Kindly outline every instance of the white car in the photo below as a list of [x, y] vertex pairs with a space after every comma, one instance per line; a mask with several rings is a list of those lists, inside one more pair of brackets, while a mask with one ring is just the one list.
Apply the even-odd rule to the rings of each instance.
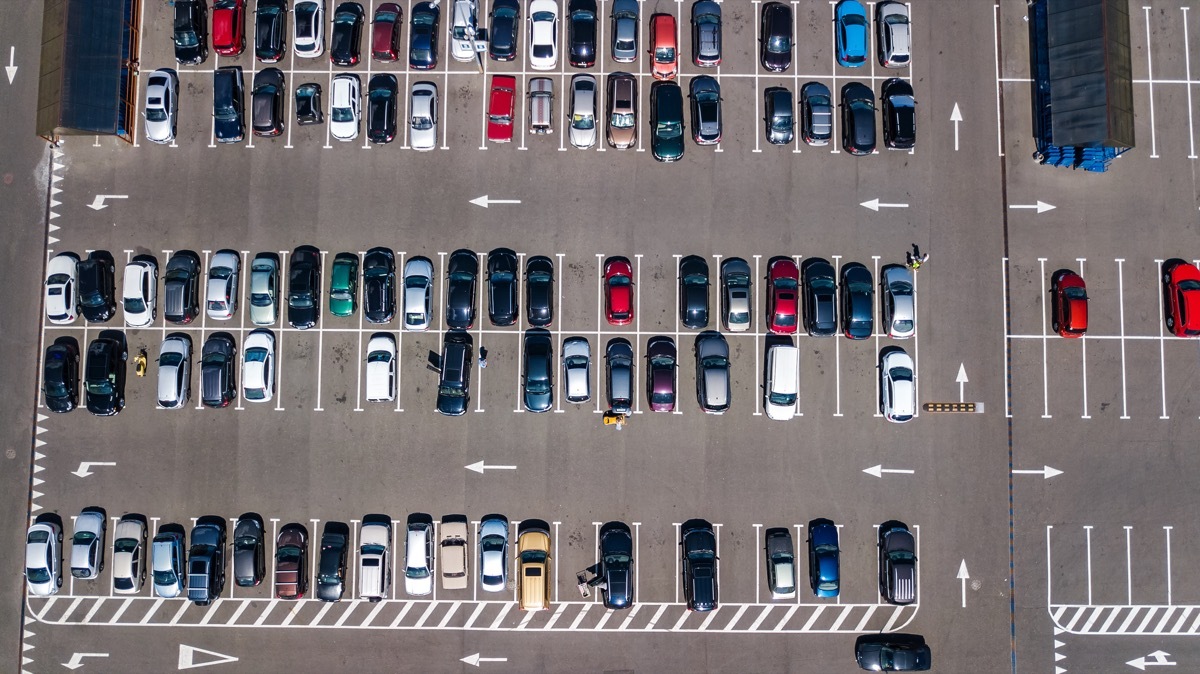
[[296, 0], [293, 4], [293, 48], [297, 57], [314, 58], [322, 56], [324, 52], [324, 2], [311, 0]]
[[582, 403], [590, 400], [590, 372], [591, 362], [589, 341], [583, 337], [571, 337], [564, 341], [562, 346], [563, 376], [567, 401], [573, 403]]
[[151, 324], [156, 316], [156, 299], [158, 276], [157, 263], [151, 259], [135, 259], [125, 266], [123, 282], [123, 311], [126, 325], [130, 327], [145, 327]]
[[168, 334], [161, 344], [158, 362], [158, 380], [157, 385], [158, 407], [165, 409], [179, 409], [185, 406], [190, 396], [190, 379], [191, 345], [190, 336], [179, 332]]
[[366, 397], [368, 402], [380, 402], [391, 401], [395, 400], [396, 346], [395, 339], [388, 333], [375, 333], [368, 342], [366, 362]]
[[62, 532], [58, 525], [51, 521], [37, 522], [29, 528], [26, 541], [25, 574], [28, 591], [35, 596], [47, 597], [57, 593], [62, 584], [61, 569], [61, 554]]
[[389, 562], [389, 550], [391, 539], [391, 526], [390, 519], [383, 515], [365, 515], [361, 524], [359, 535], [359, 572], [358, 576], [359, 596], [372, 602], [380, 601], [388, 596], [391, 578], [391, 570]]
[[336, 76], [333, 81], [333, 89], [330, 113], [330, 132], [333, 137], [342, 141], [353, 141], [358, 137], [361, 117], [361, 84], [357, 75], [344, 73]]
[[113, 560], [113, 588], [116, 593], [125, 594], [136, 594], [140, 592], [146, 576], [145, 563], [147, 532], [145, 522], [137, 517], [127, 515], [120, 520], [114, 529]]
[[595, 145], [597, 137], [596, 122], [596, 81], [593, 76], [580, 74], [573, 77], [571, 83], [571, 102], [569, 122], [569, 140], [574, 147], [581, 149], [586, 149]]
[[277, 259], [273, 253], [260, 253], [252, 260], [250, 272], [250, 306], [249, 310], [251, 322], [255, 325], [262, 326], [272, 325], [276, 322], [278, 314], [277, 290], [279, 277]]
[[432, 150], [436, 147], [438, 95], [436, 85], [431, 82], [417, 82], [412, 86], [410, 98], [410, 146], [414, 149], [420, 151], [427, 151]]
[[457, 61], [464, 62], [476, 60], [476, 54], [474, 45], [477, 26], [476, 22], [477, 6], [476, 0], [454, 0], [450, 33], [450, 54]]
[[411, 596], [422, 596], [430, 594], [433, 588], [433, 531], [432, 524], [422, 521], [414, 522], [410, 521], [407, 528], [406, 547], [405, 582], [405, 592]]
[[70, 558], [72, 576], [79, 579], [96, 579], [104, 567], [104, 543], [107, 521], [103, 510], [93, 507], [83, 509], [76, 519], [74, 525], [74, 534], [72, 538]]
[[237, 253], [231, 250], [219, 250], [212, 258], [209, 265], [206, 301], [206, 311], [209, 318], [217, 320], [229, 320], [237, 310], [240, 264], [240, 259]]
[[266, 329], [253, 330], [246, 338], [243, 347], [242, 371], [243, 397], [249, 402], [268, 402], [272, 399], [275, 385], [274, 363], [275, 355], [275, 338], [272, 332]]
[[403, 306], [405, 329], [411, 331], [424, 331], [429, 328], [432, 316], [432, 307], [433, 265], [427, 258], [417, 257], [406, 262], [404, 269], [404, 283]]
[[163, 144], [172, 143], [176, 138], [178, 107], [178, 94], [179, 86], [176, 74], [171, 69], [160, 69], [151, 73], [147, 81], [146, 104], [143, 113], [147, 141]]
[[558, 29], [558, 4], [553, 0], [532, 0], [529, 6], [529, 63], [531, 68], [535, 70], [550, 70], [556, 66], [558, 51], [557, 43]]
[[62, 253], [51, 259], [47, 266], [47, 278], [45, 284], [45, 306], [47, 318], [52, 324], [68, 324], [73, 322], [78, 315], [80, 307], [77, 292], [77, 266], [80, 259], [73, 253]]
[[896, 423], [907, 422], [913, 418], [916, 408], [915, 373], [913, 360], [903, 349], [891, 348], [881, 357], [880, 364], [881, 381], [880, 388], [880, 411], [887, 420]]
[[480, 557], [480, 582], [483, 589], [489, 592], [497, 592], [505, 590], [507, 585], [507, 577], [508, 539], [509, 527], [507, 519], [501, 516], [486, 516], [480, 524], [478, 549]]

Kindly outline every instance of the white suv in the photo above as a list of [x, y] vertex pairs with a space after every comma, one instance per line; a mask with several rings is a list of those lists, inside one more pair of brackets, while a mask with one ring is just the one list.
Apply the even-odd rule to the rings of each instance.
[[358, 137], [361, 117], [361, 84], [357, 75], [345, 73], [336, 76], [333, 81], [333, 87], [330, 115], [330, 132], [333, 137], [343, 141], [353, 141]]
[[389, 592], [391, 573], [389, 561], [389, 551], [391, 540], [391, 519], [385, 515], [364, 515], [360, 529], [359, 572], [359, 596], [372, 602], [376, 602], [386, 598]]
[[370, 338], [367, 349], [366, 366], [366, 398], [368, 402], [386, 402], [395, 400], [396, 352], [396, 344], [394, 338], [388, 333], [376, 333]]
[[405, 592], [411, 596], [423, 596], [431, 593], [433, 586], [433, 528], [430, 520], [419, 515], [410, 516], [407, 526], [405, 580]]

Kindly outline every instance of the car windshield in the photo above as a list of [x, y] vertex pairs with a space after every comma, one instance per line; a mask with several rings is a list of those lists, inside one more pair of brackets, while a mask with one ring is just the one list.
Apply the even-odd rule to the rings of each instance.
[[50, 581], [51, 577], [49, 570], [45, 568], [34, 568], [30, 567], [26, 569], [26, 575], [29, 582], [34, 583], [46, 583]]
[[89, 381], [86, 386], [88, 393], [99, 396], [107, 396], [113, 394], [113, 387], [112, 382], [107, 379], [103, 380], [97, 381]]
[[386, 363], [392, 360], [391, 354], [385, 351], [375, 351], [368, 354], [367, 363], [378, 362]]
[[[360, 552], [360, 556], [373, 555], [382, 555], [386, 552], [386, 548], [381, 545], [368, 544], [361, 546]], [[371, 561], [376, 561], [374, 560], [364, 560], [364, 562]]]
[[907, 332], [913, 330], [913, 321], [909, 320], [895, 320], [893, 326], [894, 331], [899, 332]]
[[770, 404], [781, 406], [786, 406], [790, 407], [796, 403], [797, 395], [795, 394], [786, 394], [776, 393], [772, 392], [769, 397]]
[[710, 356], [704, 358], [701, 362], [704, 369], [728, 368], [729, 362], [724, 356]]
[[895, 561], [915, 561], [916, 557], [911, 551], [902, 550], [898, 550], [888, 553], [888, 559]]
[[272, 304], [272, 296], [266, 293], [252, 293], [250, 299], [251, 305], [258, 307], [270, 307]]
[[912, 381], [913, 377], [913, 373], [912, 370], [906, 367], [896, 367], [891, 369], [890, 373], [893, 380], [900, 381]]
[[569, 369], [586, 368], [589, 360], [587, 356], [571, 356], [565, 359], [565, 367]]
[[433, 122], [431, 118], [427, 116], [414, 116], [411, 121], [412, 130], [428, 130], [433, 128]]
[[615, 128], [632, 128], [635, 124], [635, 116], [631, 113], [613, 113], [610, 122], [611, 126]]
[[797, 287], [797, 281], [791, 278], [783, 277], [774, 279], [773, 283], [776, 289], [783, 290], [795, 290]]
[[[47, 285], [62, 285], [68, 283], [71, 278], [65, 274], [53, 274], [47, 280]], [[61, 289], [57, 288], [52, 288], [50, 293], [55, 294], [61, 293]]]
[[532, 16], [532, 21], [537, 22], [553, 22], [555, 18], [554, 12], [544, 11], [534, 12]]
[[265, 362], [267, 358], [267, 353], [265, 349], [257, 348], [253, 348], [245, 351], [245, 360], [247, 363], [256, 362]]
[[251, 536], [243, 536], [235, 540], [234, 546], [236, 550], [254, 550], [257, 545], [257, 540]]
[[344, 123], [349, 122], [355, 122], [355, 117], [352, 108], [348, 107], [332, 107], [331, 114], [332, 121]]
[[790, 111], [780, 113], [778, 112], [774, 115], [771, 121], [771, 128], [776, 131], [784, 132], [791, 131], [793, 124], [791, 115]]
[[681, 122], [667, 121], [669, 122], [659, 122], [656, 128], [656, 134], [660, 137], [665, 138], [669, 138], [681, 135], [682, 133], [682, 126]]
[[526, 387], [527, 393], [534, 395], [545, 395], [550, 393], [550, 385], [548, 380], [540, 379], [527, 380]]
[[1200, 289], [1200, 281], [1192, 280], [1185, 280], [1180, 282], [1178, 286], [1180, 291], [1185, 291], [1196, 290]]
[[657, 47], [654, 53], [656, 62], [665, 64], [674, 62], [675, 58], [675, 49], [672, 47]]
[[167, 121], [168, 117], [166, 111], [161, 107], [161, 99], [157, 98], [151, 98], [145, 113], [145, 117], [147, 121], [156, 122], [160, 122]]
[[662, 404], [668, 404], [674, 402], [674, 397], [673, 393], [667, 392], [654, 392], [651, 398], [651, 403]]
[[521, 563], [544, 563], [547, 558], [547, 554], [545, 551], [535, 550], [528, 550], [521, 553], [520, 557]]
[[296, 308], [308, 308], [313, 306], [312, 297], [307, 293], [295, 293], [289, 295], [289, 305]]
[[469, 272], [452, 272], [449, 276], [449, 281], [462, 282], [474, 282], [474, 274]]
[[406, 324], [411, 325], [420, 325], [425, 323], [423, 312], [410, 312], [406, 314]]
[[417, 13], [412, 16], [412, 24], [414, 27], [427, 26], [432, 26], [434, 22], [434, 15], [430, 13]]
[[731, 324], [746, 324], [749, 322], [750, 316], [748, 312], [735, 312], [728, 315], [728, 322]]
[[657, 356], [652, 358], [650, 362], [652, 367], [657, 368], [669, 368], [675, 365], [674, 359], [668, 356]]
[[910, 109], [915, 107], [915, 97], [908, 95], [897, 95], [891, 97], [890, 101], [894, 108], [908, 108]]
[[[104, 305], [104, 299], [99, 290], [93, 290], [89, 292], [81, 294], [81, 299], [84, 306], [93, 307], [99, 307]], [[1185, 287], [1181, 283], [1181, 288]]]
[[796, 324], [796, 316], [793, 314], [777, 314], [775, 318], [775, 323], [780, 326], [792, 326]]
[[440, 397], [457, 398], [461, 398], [466, 396], [466, 392], [463, 390], [458, 388], [447, 386], [443, 386], [438, 389], [438, 394]]
[[591, 114], [583, 113], [575, 113], [572, 118], [572, 126], [577, 129], [584, 130], [589, 130], [594, 128], [595, 122], [594, 118]]
[[836, 288], [833, 279], [829, 278], [815, 278], [810, 281], [811, 288], [815, 290], [824, 290], [832, 292]]
[[775, 53], [785, 53], [789, 51], [791, 47], [791, 42], [789, 37], [785, 36], [772, 36], [768, 42], [768, 51]]
[[635, 43], [633, 39], [623, 40], [619, 39], [615, 41], [615, 49], [620, 50], [631, 50], [635, 48]]
[[81, 531], [74, 534], [73, 539], [73, 543], [77, 545], [85, 545], [89, 544], [96, 539], [96, 535], [91, 532]]
[[604, 555], [603, 562], [606, 565], [628, 565], [632, 560], [631, 556], [625, 553], [612, 553]]
[[172, 352], [161, 354], [159, 360], [159, 367], [172, 367], [180, 365], [183, 361], [182, 354]]
[[620, 275], [615, 275], [610, 278], [608, 282], [610, 286], [627, 286], [631, 285], [631, 281], [629, 277]]
[[397, 14], [394, 12], [381, 10], [376, 12], [375, 17], [375, 23], [394, 23], [397, 19]]
[[141, 298], [133, 297], [124, 298], [123, 306], [126, 313], [143, 313], [146, 309], [146, 304]]
[[47, 379], [44, 385], [45, 391], [48, 396], [54, 396], [61, 397], [67, 395], [67, 387], [60, 381], [52, 381]]
[[174, 36], [174, 40], [177, 47], [184, 48], [196, 47], [199, 43], [197, 34], [193, 31], [189, 30], [176, 30]]
[[1067, 299], [1078, 300], [1087, 299], [1086, 291], [1082, 288], [1076, 286], [1074, 287], [1069, 287], [1064, 290], [1064, 295]]
[[896, 296], [907, 296], [912, 294], [912, 285], [907, 282], [894, 282], [888, 287], [891, 293]]
[[707, 277], [702, 274], [690, 274], [684, 278], [684, 285], [707, 285]]
[[154, 583], [160, 586], [175, 585], [177, 582], [177, 577], [173, 570], [154, 570], [153, 575]]
[[277, 555], [277, 562], [299, 564], [301, 557], [301, 552], [298, 546], [291, 545], [278, 548]]
[[492, 274], [491, 279], [493, 283], [504, 283], [513, 281], [514, 275], [510, 272], [503, 271], [501, 272], [496, 272]]

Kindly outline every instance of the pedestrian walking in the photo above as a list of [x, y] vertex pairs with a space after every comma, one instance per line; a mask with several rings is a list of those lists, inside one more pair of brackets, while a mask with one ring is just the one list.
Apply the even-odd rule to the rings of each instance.
[[487, 368], [487, 349], [481, 346], [479, 350], [479, 362], [480, 368]]
[[922, 265], [929, 259], [929, 253], [921, 253], [918, 244], [913, 243], [911, 252], [906, 252], [906, 262], [908, 267], [914, 271], [919, 270]]

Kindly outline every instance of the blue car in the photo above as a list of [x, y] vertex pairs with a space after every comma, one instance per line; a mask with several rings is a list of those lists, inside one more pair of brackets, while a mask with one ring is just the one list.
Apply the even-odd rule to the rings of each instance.
[[809, 522], [809, 536], [808, 540], [810, 585], [816, 597], [835, 597], [839, 595], [840, 575], [838, 533], [836, 525], [830, 520], [822, 518]]
[[840, 0], [835, 7], [835, 31], [837, 62], [842, 67], [860, 67], [865, 64], [867, 55], [868, 29], [867, 14], [862, 4], [857, 0]]

